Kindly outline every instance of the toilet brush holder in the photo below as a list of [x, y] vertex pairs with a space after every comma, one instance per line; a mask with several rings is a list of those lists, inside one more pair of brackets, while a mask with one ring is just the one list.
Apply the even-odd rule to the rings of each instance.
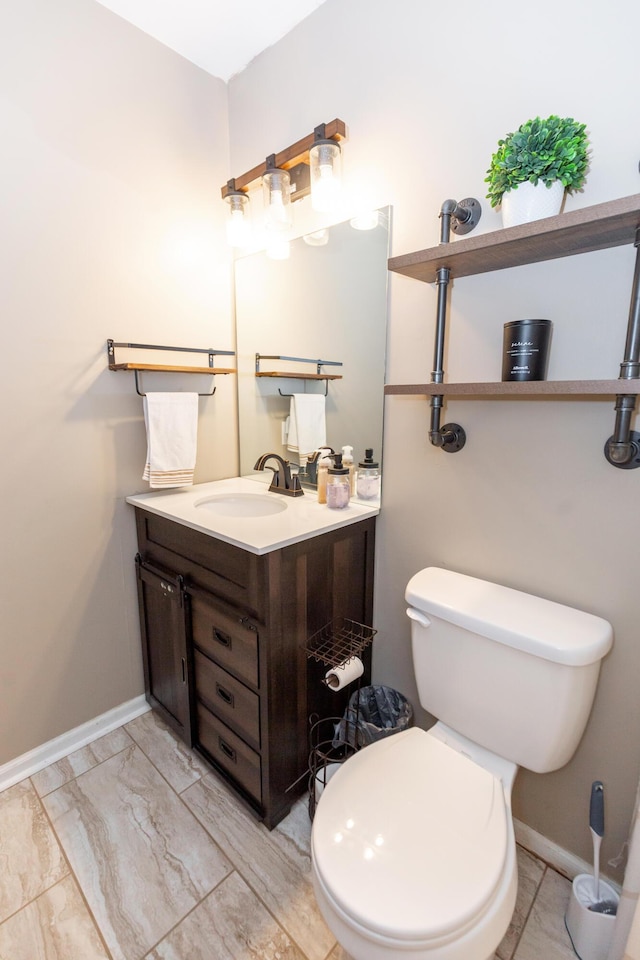
[[615, 912], [602, 912], [589, 908], [605, 904], [610, 911], [617, 907], [620, 895], [608, 884], [600, 879], [596, 893], [594, 877], [590, 874], [580, 874], [574, 879], [565, 918], [566, 927], [572, 942], [573, 948], [580, 960], [605, 960], [612, 940], [616, 919]]

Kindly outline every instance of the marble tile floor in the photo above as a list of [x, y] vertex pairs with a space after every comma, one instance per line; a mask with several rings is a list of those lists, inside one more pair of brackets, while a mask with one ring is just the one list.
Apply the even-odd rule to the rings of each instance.
[[[322, 920], [312, 893], [309, 870], [309, 821], [304, 798], [272, 833], [255, 821], [224, 785], [153, 713], [149, 712], [0, 794], [0, 960], [349, 960]], [[519, 847], [519, 896], [512, 924], [495, 954], [495, 960], [570, 960], [575, 957], [562, 922], [571, 883]]]

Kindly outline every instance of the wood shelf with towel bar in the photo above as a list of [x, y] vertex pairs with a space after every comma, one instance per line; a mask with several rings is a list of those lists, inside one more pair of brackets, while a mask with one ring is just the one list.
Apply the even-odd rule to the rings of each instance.
[[[235, 351], [217, 350], [210, 348], [196, 348], [122, 342], [117, 342], [107, 339], [108, 365], [110, 371], [133, 371], [135, 375], [136, 392], [141, 396], [146, 396], [140, 389], [139, 372], [163, 372], [208, 375], [212, 376], [231, 374], [237, 372], [235, 368], [229, 368], [215, 367], [215, 356], [235, 356]], [[208, 365], [204, 366], [169, 364], [157, 364], [138, 362], [116, 362], [116, 352], [119, 348], [123, 349], [152, 351], [157, 350], [175, 353], [208, 354]], [[209, 393], [199, 393], [198, 396], [212, 396], [215, 392], [215, 386]]]
[[[342, 379], [342, 375], [326, 373], [322, 370], [322, 366], [343, 366], [342, 362], [277, 355], [266, 355], [255, 353], [255, 377], [314, 380], [325, 380], [325, 397], [328, 393], [328, 381]], [[301, 371], [260, 371], [260, 364], [262, 360], [278, 360], [282, 361], [312, 364], [316, 364], [316, 373]], [[279, 387], [278, 391], [282, 397], [288, 397], [292, 394], [283, 394]]]
[[[389, 270], [428, 283], [443, 283], [441, 273], [453, 279], [600, 250], [633, 243], [636, 248], [636, 261], [624, 358], [618, 379], [549, 381], [457, 383], [387, 384], [384, 389], [385, 395], [415, 395], [471, 399], [535, 399], [616, 397], [616, 423], [614, 435], [607, 442], [604, 455], [612, 465], [627, 468], [640, 467], [640, 433], [630, 430], [629, 423], [640, 389], [640, 193], [529, 223], [459, 240], [389, 259]], [[442, 448], [454, 453], [463, 442]]]

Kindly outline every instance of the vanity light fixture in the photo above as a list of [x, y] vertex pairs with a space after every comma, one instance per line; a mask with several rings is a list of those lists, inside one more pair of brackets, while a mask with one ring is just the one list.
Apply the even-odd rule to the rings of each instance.
[[[346, 138], [346, 125], [341, 119], [318, 125], [312, 133], [276, 154], [270, 155], [262, 164], [227, 182], [221, 189], [222, 198], [229, 204], [229, 217], [236, 224], [248, 220], [249, 191], [262, 184], [268, 232], [283, 233], [291, 226], [291, 204], [311, 193], [313, 209], [324, 211], [331, 209], [329, 205], [337, 199], [340, 189], [338, 175], [341, 154], [340, 141]], [[237, 246], [237, 232], [242, 238], [242, 245], [247, 245], [242, 228], [228, 227], [229, 243]]]

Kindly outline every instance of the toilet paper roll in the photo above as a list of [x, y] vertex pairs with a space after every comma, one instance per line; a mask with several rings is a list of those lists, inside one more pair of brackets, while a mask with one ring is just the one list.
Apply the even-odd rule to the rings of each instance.
[[342, 689], [350, 683], [362, 676], [364, 669], [362, 661], [356, 656], [352, 656], [335, 667], [327, 671], [325, 675], [324, 681], [332, 690], [337, 691]]
[[317, 771], [314, 782], [315, 796], [316, 801], [318, 801], [327, 783], [340, 767], [342, 763], [331, 762], [328, 763]]

